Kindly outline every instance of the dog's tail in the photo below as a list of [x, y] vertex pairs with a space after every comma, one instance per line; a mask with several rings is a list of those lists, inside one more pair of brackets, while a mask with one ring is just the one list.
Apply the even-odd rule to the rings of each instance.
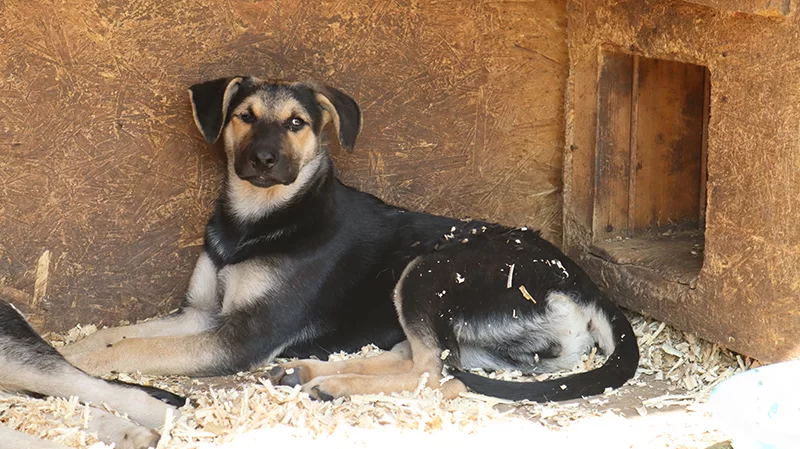
[[[115, 385], [117, 385], [129, 388], [133, 388], [141, 390], [148, 394], [152, 397], [175, 407], [181, 407], [185, 405], [188, 399], [173, 393], [156, 387], [150, 386], [127, 382], [116, 379], [112, 380], [106, 380], [106, 382]], [[191, 405], [196, 406], [193, 400], [189, 400]]]
[[452, 375], [463, 382], [468, 388], [480, 394], [514, 401], [525, 400], [540, 402], [569, 400], [603, 393], [608, 388], [618, 388], [635, 375], [639, 360], [639, 352], [637, 342], [630, 323], [619, 308], [609, 302], [605, 308], [610, 317], [610, 321], [614, 343], [614, 350], [602, 366], [593, 370], [555, 379], [538, 382], [522, 382], [498, 380], [463, 371], [451, 370]]

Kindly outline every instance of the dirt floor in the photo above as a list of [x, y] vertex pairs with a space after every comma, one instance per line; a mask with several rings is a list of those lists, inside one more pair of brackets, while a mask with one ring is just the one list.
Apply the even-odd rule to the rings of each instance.
[[[397, 395], [366, 395], [326, 402], [313, 401], [297, 389], [273, 386], [263, 376], [268, 368], [227, 377], [198, 379], [119, 375], [121, 379], [159, 386], [191, 397], [197, 404], [184, 407], [181, 416], [165, 427], [159, 448], [248, 448], [258, 444], [288, 443], [311, 447], [371, 447], [393, 441], [430, 446], [434, 444], [497, 445], [505, 442], [536, 441], [539, 447], [592, 448], [672, 448], [729, 449], [728, 438], [706, 409], [705, 399], [715, 385], [737, 372], [757, 366], [757, 362], [744, 358], [658, 322], [636, 315], [631, 316], [643, 356], [636, 377], [622, 388], [599, 396], [557, 404], [515, 403], [473, 394], [447, 401], [428, 388]], [[0, 397], [0, 424], [74, 447], [105, 448], [94, 436], [85, 431], [84, 407], [73, 400], [55, 399], [40, 400], [17, 396]], [[94, 326], [73, 329], [68, 335], [49, 335], [56, 346], [93, 332]], [[379, 352], [375, 347], [365, 347], [360, 354], [334, 354], [333, 358], [366, 357]], [[508, 372], [487, 374], [493, 377], [531, 381], [538, 380]], [[603, 362], [591, 353], [576, 370], [582, 370]]]

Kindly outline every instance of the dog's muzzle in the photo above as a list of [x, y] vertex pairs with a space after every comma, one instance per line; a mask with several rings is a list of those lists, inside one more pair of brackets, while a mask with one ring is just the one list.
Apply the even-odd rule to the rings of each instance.
[[257, 187], [266, 188], [279, 184], [286, 185], [293, 183], [296, 179], [298, 172], [289, 158], [283, 155], [278, 151], [265, 149], [247, 151], [239, 156], [235, 165], [235, 171], [238, 177], [249, 182]]

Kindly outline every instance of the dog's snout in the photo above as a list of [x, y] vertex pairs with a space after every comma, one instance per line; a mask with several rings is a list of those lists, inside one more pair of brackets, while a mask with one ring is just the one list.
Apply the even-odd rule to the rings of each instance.
[[260, 170], [273, 168], [277, 164], [279, 156], [278, 152], [267, 150], [263, 150], [259, 151], [256, 151], [250, 161], [253, 167]]

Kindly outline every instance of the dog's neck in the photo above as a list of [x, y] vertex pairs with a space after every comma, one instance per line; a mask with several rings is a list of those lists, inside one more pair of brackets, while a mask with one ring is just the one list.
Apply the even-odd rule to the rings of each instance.
[[206, 247], [217, 263], [235, 263], [242, 258], [266, 251], [280, 251], [285, 245], [294, 246], [314, 240], [320, 229], [326, 229], [328, 218], [332, 216], [331, 210], [335, 209], [335, 195], [333, 186], [335, 175], [332, 160], [324, 152], [307, 163], [301, 170], [295, 182], [285, 186], [274, 186], [268, 189], [257, 188], [229, 173], [225, 181], [216, 209], [206, 230]]
[[332, 171], [332, 162], [326, 152], [321, 152], [303, 166], [299, 172], [295, 181], [287, 185], [276, 185], [269, 188], [263, 188], [257, 187], [246, 181], [238, 178], [232, 167], [228, 169], [223, 192], [226, 211], [241, 224], [255, 223], [266, 218], [274, 212], [285, 208], [289, 204], [298, 200], [324, 178], [328, 172]]

